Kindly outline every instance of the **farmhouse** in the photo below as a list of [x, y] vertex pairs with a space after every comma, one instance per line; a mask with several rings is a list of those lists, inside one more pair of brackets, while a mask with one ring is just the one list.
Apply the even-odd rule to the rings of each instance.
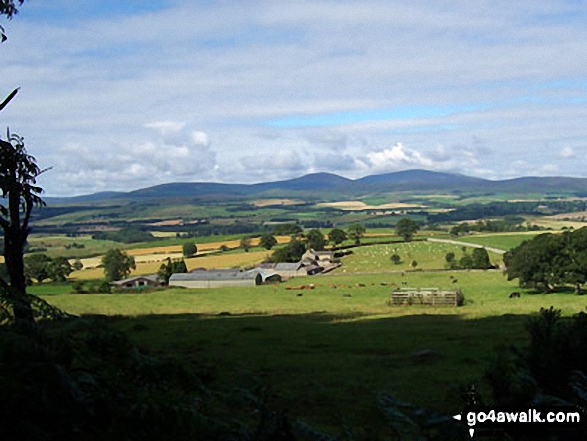
[[209, 288], [220, 287], [243, 286], [253, 286], [260, 285], [264, 279], [263, 275], [258, 271], [252, 271], [242, 272], [237, 269], [232, 270], [220, 270], [196, 271], [189, 273], [181, 273], [173, 274], [169, 280], [169, 286], [176, 286], [188, 288]]
[[316, 251], [313, 249], [308, 249], [302, 256], [302, 260], [306, 259], [310, 259], [314, 261], [318, 264], [324, 266], [324, 264], [332, 264], [334, 261], [334, 252], [330, 251]]
[[125, 279], [119, 281], [111, 282], [110, 285], [115, 287], [122, 288], [133, 288], [152, 287], [156, 287], [161, 286], [161, 282], [158, 280], [158, 276], [155, 274], [150, 275], [142, 276], [137, 276]]

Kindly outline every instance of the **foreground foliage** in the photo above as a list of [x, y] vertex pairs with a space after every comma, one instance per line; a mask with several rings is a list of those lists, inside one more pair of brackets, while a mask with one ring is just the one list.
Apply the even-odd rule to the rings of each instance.
[[[576, 314], [570, 318], [561, 318], [561, 311], [551, 307], [547, 309], [542, 308], [538, 316], [529, 320], [526, 327], [530, 337], [529, 347], [522, 351], [515, 348], [503, 349], [487, 371], [485, 377], [491, 387], [493, 406], [510, 407], [521, 409], [545, 405], [561, 405], [574, 406], [578, 409], [585, 409], [587, 405], [587, 314], [583, 312]], [[574, 432], [543, 432], [543, 438], [536, 437], [532, 439], [562, 440], [573, 439], [587, 439], [587, 425], [584, 424]], [[528, 439], [521, 435], [509, 434], [510, 439]]]

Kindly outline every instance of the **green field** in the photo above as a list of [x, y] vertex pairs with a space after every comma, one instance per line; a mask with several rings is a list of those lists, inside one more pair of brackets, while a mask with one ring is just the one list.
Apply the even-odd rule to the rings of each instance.
[[[566, 315], [584, 310], [587, 300], [570, 294], [523, 294], [521, 299], [509, 299], [507, 294], [518, 288], [498, 271], [408, 272], [404, 274], [335, 274], [293, 279], [284, 284], [245, 288], [225, 288], [210, 290], [173, 289], [143, 294], [66, 295], [56, 285], [52, 295], [47, 287], [43, 297], [52, 304], [75, 314], [103, 314], [119, 317], [112, 322], [148, 350], [191, 359], [198, 368], [207, 367], [214, 382], [228, 384], [244, 371], [260, 380], [274, 392], [273, 404], [318, 427], [331, 431], [341, 427], [340, 415], [345, 415], [349, 424], [377, 429], [382, 424], [375, 403], [376, 392], [389, 392], [401, 399], [449, 413], [459, 411], [461, 405], [455, 389], [475, 381], [483, 387], [482, 376], [493, 357], [497, 346], [508, 344], [525, 345], [527, 337], [523, 330], [526, 318], [543, 307], [561, 308]], [[462, 288], [466, 301], [463, 307], [389, 306], [388, 301], [391, 289], [389, 284], [418, 287]], [[431, 363], [417, 364], [410, 357], [411, 352], [429, 349], [438, 352], [442, 358]], [[313, 283], [316, 289], [285, 289]]]
[[[457, 256], [461, 256], [462, 252], [461, 247], [457, 245], [431, 242], [419, 242], [401, 243], [385, 245], [375, 245], [353, 249], [353, 254], [342, 258], [343, 266], [342, 272], [383, 272], [413, 270], [411, 263], [415, 260], [417, 263], [416, 269], [427, 270], [439, 270], [445, 268], [445, 254], [452, 251]], [[401, 263], [397, 265], [391, 261], [391, 256], [395, 254], [399, 255], [401, 259]], [[499, 260], [499, 256], [490, 253], [491, 260]]]
[[537, 232], [517, 233], [505, 233], [483, 234], [474, 234], [451, 239], [453, 240], [477, 244], [500, 249], [506, 251], [519, 245], [524, 241], [529, 240], [540, 234], [549, 233], [542, 231]]
[[[415, 242], [371, 245], [352, 248], [353, 253], [342, 258], [343, 266], [329, 274], [295, 278], [280, 284], [245, 287], [193, 290], [176, 288], [142, 293], [108, 294], [71, 294], [70, 285], [48, 283], [33, 285], [29, 290], [56, 306], [75, 315], [101, 315], [151, 353], [180, 358], [203, 374], [211, 388], [239, 388], [245, 382], [257, 382], [270, 391], [270, 406], [328, 433], [340, 435], [341, 427], [348, 426], [368, 439], [387, 439], [388, 430], [377, 404], [378, 393], [388, 393], [401, 400], [449, 414], [461, 411], [463, 404], [458, 391], [474, 382], [485, 396], [489, 393], [483, 378], [499, 347], [512, 344], [522, 348], [527, 344], [526, 321], [543, 307], [555, 306], [567, 316], [585, 310], [587, 299], [569, 293], [534, 294], [522, 289], [522, 297], [514, 300], [508, 297], [512, 291], [520, 291], [515, 281], [510, 281], [498, 270], [445, 271], [444, 266], [446, 252], [463, 253], [459, 245], [419, 241]], [[390, 306], [390, 292], [397, 287], [461, 289], [465, 297], [465, 305], [458, 307]], [[512, 246], [534, 235], [518, 234], [478, 235], [459, 238], [464, 241], [500, 248]], [[438, 359], [423, 363], [413, 360], [412, 352], [431, 350], [439, 354]], [[398, 240], [391, 230], [381, 230], [379, 236], [364, 240]], [[396, 266], [389, 258], [394, 252], [401, 256], [403, 262]], [[413, 259], [419, 263], [415, 272], [410, 265]], [[431, 232], [421, 232], [418, 236], [435, 235]], [[499, 259], [498, 255], [490, 253], [491, 259]], [[173, 238], [162, 241], [171, 245]]]

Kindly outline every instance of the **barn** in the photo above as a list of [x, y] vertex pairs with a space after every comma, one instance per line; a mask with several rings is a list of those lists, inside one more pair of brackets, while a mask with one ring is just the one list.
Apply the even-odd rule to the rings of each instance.
[[263, 281], [263, 277], [259, 271], [251, 271], [243, 272], [236, 269], [232, 270], [218, 270], [196, 271], [189, 273], [181, 273], [173, 274], [169, 280], [169, 286], [175, 286], [189, 288], [208, 288], [223, 287], [246, 286], [253, 286], [260, 285]]

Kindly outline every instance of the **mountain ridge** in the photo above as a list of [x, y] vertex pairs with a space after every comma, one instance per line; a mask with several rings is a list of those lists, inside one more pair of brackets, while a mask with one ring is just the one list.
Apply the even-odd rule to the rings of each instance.
[[439, 190], [457, 192], [466, 190], [483, 191], [493, 191], [518, 193], [542, 191], [551, 192], [579, 192], [587, 194], [587, 178], [563, 177], [559, 176], [549, 177], [528, 176], [502, 180], [491, 180], [454, 173], [439, 172], [421, 169], [413, 169], [375, 175], [371, 175], [356, 179], [345, 178], [336, 174], [323, 172], [309, 174], [291, 179], [250, 184], [205, 182], [181, 182], [161, 184], [127, 192], [104, 192], [72, 197], [47, 198], [47, 202], [70, 203], [108, 201], [123, 199], [173, 198], [232, 197], [258, 196], [265, 197], [317, 196], [318, 193], [334, 193], [340, 196], [354, 196], [366, 193], [387, 193], [395, 191], [428, 191]]

